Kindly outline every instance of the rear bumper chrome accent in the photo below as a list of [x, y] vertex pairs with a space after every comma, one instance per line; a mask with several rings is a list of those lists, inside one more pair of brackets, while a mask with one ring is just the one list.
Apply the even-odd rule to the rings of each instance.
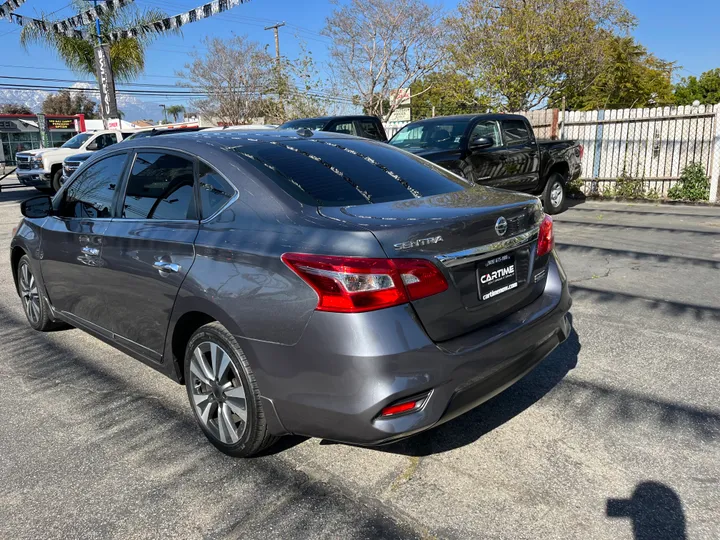
[[445, 254], [437, 255], [436, 259], [446, 267], [448, 268], [475, 261], [484, 257], [489, 254], [498, 254], [515, 248], [527, 242], [533, 241], [537, 239], [539, 231], [538, 226], [526, 232], [510, 238], [500, 240], [496, 242], [455, 252]]

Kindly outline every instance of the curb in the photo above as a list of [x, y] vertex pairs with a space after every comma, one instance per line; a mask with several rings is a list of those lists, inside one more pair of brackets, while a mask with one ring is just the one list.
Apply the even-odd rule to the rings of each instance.
[[618, 202], [659, 205], [682, 206], [720, 207], [720, 202], [675, 200], [663, 199], [628, 198], [618, 197], [611, 197], [589, 196], [582, 197], [574, 196], [568, 196], [568, 199], [579, 201], [586, 200], [596, 202]]

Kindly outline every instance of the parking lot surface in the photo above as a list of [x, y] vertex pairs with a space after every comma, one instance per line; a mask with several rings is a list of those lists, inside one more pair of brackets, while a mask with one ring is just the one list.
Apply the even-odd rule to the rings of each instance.
[[[720, 537], [720, 208], [584, 202], [556, 217], [556, 244], [571, 282], [573, 336], [528, 376], [493, 400], [441, 427], [391, 446], [369, 449], [288, 436], [266, 456], [238, 461], [218, 453], [195, 426], [183, 388], [138, 362], [76, 329], [40, 334], [28, 327], [12, 282], [7, 251], [0, 264], [0, 538], [453, 538], [714, 539]], [[9, 245], [11, 230], [20, 219], [19, 202], [35, 191], [10, 186], [0, 193], [0, 245]]]

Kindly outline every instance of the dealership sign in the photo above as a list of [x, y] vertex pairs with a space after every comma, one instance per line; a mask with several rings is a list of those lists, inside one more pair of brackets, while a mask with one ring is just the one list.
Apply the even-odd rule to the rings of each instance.
[[53, 130], [75, 130], [75, 118], [49, 118], [45, 121], [47, 122], [48, 129]]
[[110, 50], [109, 45], [100, 45], [95, 47], [95, 64], [100, 93], [100, 110], [102, 118], [105, 120], [118, 117], [117, 105], [115, 95], [115, 90], [114, 83], [110, 61]]

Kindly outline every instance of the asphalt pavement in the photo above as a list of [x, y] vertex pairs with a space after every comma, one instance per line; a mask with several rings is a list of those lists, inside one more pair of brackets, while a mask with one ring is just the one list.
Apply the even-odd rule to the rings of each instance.
[[[76, 329], [39, 334], [28, 327], [11, 280], [8, 255], [0, 260], [0, 539], [79, 538], [450, 538], [717, 539], [720, 535], [720, 208], [585, 202], [556, 217], [556, 244], [573, 287], [572, 337], [523, 380], [484, 405], [436, 429], [391, 446], [369, 449], [289, 436], [264, 457], [241, 461], [223, 456], [210, 446], [194, 423], [183, 388], [136, 361]], [[19, 201], [36, 193], [26, 188], [6, 187], [0, 195], [0, 245], [9, 245], [11, 230], [20, 219]]]

